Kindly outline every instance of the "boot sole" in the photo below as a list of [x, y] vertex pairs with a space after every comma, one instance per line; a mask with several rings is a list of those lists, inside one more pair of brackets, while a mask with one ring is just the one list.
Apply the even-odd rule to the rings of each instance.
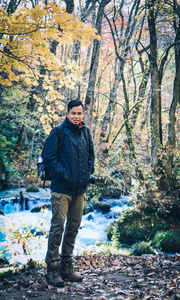
[[54, 283], [54, 284], [50, 282], [47, 280], [45, 281], [49, 284], [47, 285], [50, 285], [54, 287], [62, 287], [63, 289], [64, 285], [64, 282], [56, 283]]
[[70, 278], [62, 275], [61, 276], [63, 280], [63, 281], [76, 282], [82, 282], [83, 280], [83, 278], [77, 279]]

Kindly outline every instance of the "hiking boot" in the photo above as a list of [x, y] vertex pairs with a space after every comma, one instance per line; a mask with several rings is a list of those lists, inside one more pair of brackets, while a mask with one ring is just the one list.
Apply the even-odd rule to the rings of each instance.
[[60, 272], [61, 276], [64, 281], [77, 282], [82, 282], [83, 278], [83, 277], [80, 276], [75, 273], [74, 273], [72, 260], [67, 260], [69, 261], [61, 261], [61, 265]]
[[60, 263], [56, 262], [54, 263], [48, 264], [47, 267], [47, 283], [52, 286], [57, 287], [64, 287], [64, 282], [61, 278], [59, 270], [60, 270]]

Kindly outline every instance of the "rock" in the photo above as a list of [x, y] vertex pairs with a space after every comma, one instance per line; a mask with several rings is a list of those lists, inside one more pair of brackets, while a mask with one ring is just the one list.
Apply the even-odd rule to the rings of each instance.
[[0, 282], [0, 290], [5, 290], [5, 286], [4, 286], [3, 282]]
[[91, 213], [87, 218], [88, 222], [89, 221], [94, 219]]
[[98, 201], [103, 201], [104, 199], [102, 195], [100, 194], [98, 198]]
[[36, 229], [31, 229], [30, 231], [35, 237], [38, 236], [44, 236], [44, 231], [36, 231]]
[[98, 210], [96, 211], [100, 211], [104, 213], [108, 213], [110, 211], [111, 207], [112, 206], [108, 203], [101, 202], [97, 202], [96, 204], [95, 202], [94, 208]]
[[41, 204], [37, 206], [32, 209], [31, 208], [31, 213], [38, 212], [39, 212], [44, 209], [52, 210], [51, 209], [51, 204]]
[[4, 213], [0, 208], [0, 215], [4, 215]]
[[175, 261], [180, 261], [180, 254], [176, 253], [175, 257]]
[[4, 257], [0, 257], [0, 265], [8, 265], [9, 263], [9, 261]]

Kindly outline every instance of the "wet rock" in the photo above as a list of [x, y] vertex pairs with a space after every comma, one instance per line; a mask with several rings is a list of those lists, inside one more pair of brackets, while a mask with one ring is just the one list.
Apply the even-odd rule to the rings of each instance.
[[94, 219], [91, 213], [87, 218], [88, 222], [89, 221]]
[[102, 202], [97, 202], [96, 204], [95, 202], [94, 208], [98, 210], [96, 211], [100, 211], [104, 213], [108, 213], [110, 211], [111, 207], [112, 206], [108, 203]]
[[3, 290], [5, 290], [5, 287], [3, 283], [1, 281], [0, 284], [0, 291]]
[[176, 253], [175, 257], [175, 261], [180, 261], [180, 254]]
[[31, 213], [38, 212], [39, 212], [44, 209], [52, 210], [51, 209], [51, 204], [41, 204], [37, 206], [32, 209], [31, 208]]
[[8, 265], [9, 263], [9, 261], [4, 257], [0, 257], [0, 266], [4, 265]]

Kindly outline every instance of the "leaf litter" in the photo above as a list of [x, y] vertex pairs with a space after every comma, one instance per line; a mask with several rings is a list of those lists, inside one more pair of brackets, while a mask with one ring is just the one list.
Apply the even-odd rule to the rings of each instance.
[[137, 256], [109, 255], [89, 255], [86, 253], [82, 256], [76, 256], [74, 259], [75, 272], [85, 277], [82, 283], [75, 283], [65, 282], [64, 288], [55, 288], [47, 284], [46, 279], [46, 268], [39, 268], [30, 270], [13, 276], [9, 278], [5, 278], [0, 284], [0, 299], [3, 300], [27, 299], [48, 300], [114, 300], [136, 300], [140, 299], [149, 300], [153, 299], [160, 300], [180, 300], [180, 254], [170, 255], [164, 254]]

